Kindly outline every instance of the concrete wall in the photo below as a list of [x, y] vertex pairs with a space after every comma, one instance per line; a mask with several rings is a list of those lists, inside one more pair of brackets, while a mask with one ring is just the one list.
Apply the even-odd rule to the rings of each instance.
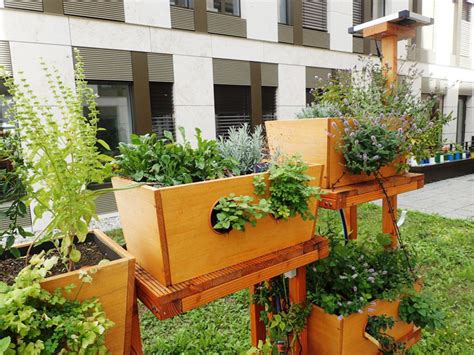
[[348, 33], [348, 28], [353, 26], [353, 10], [351, 1], [337, 0], [328, 1], [327, 6], [327, 15], [328, 31], [330, 35], [330, 49], [339, 51], [352, 52], [353, 40], [353, 36]]
[[125, 22], [133, 24], [138, 24], [150, 26], [155, 26], [167, 28], [171, 28], [170, 4], [169, 0], [124, 0]]

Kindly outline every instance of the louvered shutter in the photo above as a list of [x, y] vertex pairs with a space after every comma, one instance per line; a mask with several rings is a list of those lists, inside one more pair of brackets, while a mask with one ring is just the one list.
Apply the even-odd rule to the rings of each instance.
[[152, 82], [173, 82], [174, 80], [173, 59], [172, 55], [168, 54], [148, 53], [147, 56], [148, 62], [148, 66], [149, 80]]
[[0, 41], [0, 66], [2, 66], [6, 71], [11, 73], [12, 71], [12, 66], [10, 50], [9, 46], [9, 42], [5, 41]]
[[263, 121], [276, 120], [276, 92], [277, 88], [273, 87], [263, 86], [262, 89], [262, 117]]
[[261, 82], [262, 86], [273, 87], [277, 87], [278, 85], [278, 64], [274, 64], [262, 63], [261, 66]]
[[207, 12], [208, 32], [213, 33], [233, 36], [242, 37], [247, 37], [247, 31], [246, 20], [243, 19], [237, 16]]
[[360, 24], [364, 22], [363, 19], [363, 0], [353, 0], [353, 26], [359, 25]]
[[239, 85], [250, 86], [251, 82], [250, 77], [250, 63], [246, 61], [242, 61], [219, 59], [213, 59], [213, 70], [214, 84], [221, 85]]
[[43, 10], [43, 1], [41, 0], [5, 0], [3, 5], [7, 8], [12, 8], [26, 10], [38, 11], [42, 12]]
[[462, 16], [460, 32], [460, 56], [470, 57], [472, 53], [471, 52], [472, 43], [471, 32], [472, 20], [471, 22], [472, 10], [472, 4], [465, 1], [463, 1], [462, 6]]
[[329, 78], [329, 74], [331, 74], [332, 69], [313, 67], [306, 67], [306, 88], [313, 88], [315, 87], [317, 82], [315, 77], [321, 78], [325, 81]]
[[64, 10], [64, 15], [70, 15], [110, 20], [121, 21], [125, 21], [124, 8], [123, 0], [99, 0], [95, 1], [89, 0], [63, 0]]
[[177, 6], [170, 6], [171, 16], [171, 24], [172, 28], [179, 29], [195, 31], [194, 10]]
[[173, 102], [173, 83], [161, 82], [150, 82], [150, 96], [152, 120], [152, 131], [162, 138], [164, 131], [171, 131], [175, 137], [174, 107]]
[[217, 136], [226, 136], [229, 128], [233, 126], [239, 127], [243, 124], [246, 123], [250, 124], [251, 97], [250, 86], [224, 85], [215, 85], [214, 88], [215, 106], [216, 120], [216, 130]]
[[303, 27], [309, 29], [324, 31], [327, 31], [327, 5], [326, 0], [303, 0]]
[[90, 80], [111, 81], [133, 81], [132, 68], [131, 53], [127, 51], [94, 48], [78, 47], [81, 57], [83, 58], [85, 75], [86, 79]]

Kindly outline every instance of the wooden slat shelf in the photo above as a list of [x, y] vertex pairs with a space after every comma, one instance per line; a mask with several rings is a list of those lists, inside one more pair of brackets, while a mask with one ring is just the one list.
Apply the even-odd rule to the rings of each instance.
[[[342, 209], [383, 198], [384, 194], [376, 180], [351, 185], [347, 185], [339, 188], [329, 189], [323, 189], [321, 195], [322, 199], [318, 207], [335, 210]], [[389, 196], [392, 196], [422, 188], [424, 185], [424, 175], [415, 173], [404, 173], [406, 174], [389, 177], [382, 180]]]
[[138, 298], [151, 310], [158, 319], [164, 320], [228, 295], [242, 289], [250, 287], [263, 281], [323, 258], [329, 254], [328, 239], [318, 236], [313, 239], [289, 248], [284, 249], [247, 262], [241, 263], [179, 284], [166, 287], [161, 284], [137, 264], [136, 271], [136, 290]]

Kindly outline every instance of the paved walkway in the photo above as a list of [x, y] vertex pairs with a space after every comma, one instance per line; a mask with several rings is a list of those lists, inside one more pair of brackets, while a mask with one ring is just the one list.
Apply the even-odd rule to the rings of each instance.
[[398, 208], [402, 209], [413, 210], [433, 214], [435, 213], [445, 217], [467, 219], [474, 220], [474, 174], [464, 176], [445, 180], [437, 182], [426, 184], [423, 189], [410, 192], [399, 195], [398, 200]]

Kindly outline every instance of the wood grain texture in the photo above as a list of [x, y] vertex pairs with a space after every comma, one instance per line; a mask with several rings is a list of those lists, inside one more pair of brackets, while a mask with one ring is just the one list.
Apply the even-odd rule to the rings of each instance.
[[383, 315], [392, 316], [396, 321], [395, 326], [386, 332], [398, 341], [406, 341], [407, 348], [413, 345], [421, 338], [417, 328], [412, 324], [408, 324], [400, 320], [398, 316], [399, 300], [392, 302], [377, 300], [363, 310], [362, 314], [356, 313], [340, 319], [335, 315], [327, 314], [320, 307], [314, 306], [308, 321], [309, 354], [315, 354], [348, 355], [357, 354], [372, 355], [379, 354], [379, 349], [373, 342], [365, 337], [365, 329], [369, 316]]
[[[137, 258], [137, 262], [155, 278], [167, 286], [180, 283], [251, 259], [289, 247], [310, 239], [314, 234], [315, 221], [304, 221], [299, 217], [291, 218], [287, 221], [277, 220], [270, 216], [259, 220], [256, 227], [248, 226], [244, 232], [233, 230], [226, 234], [220, 234], [213, 230], [210, 220], [211, 211], [220, 198], [230, 194], [254, 196], [253, 178], [255, 174], [244, 176], [201, 182], [157, 189], [147, 186], [142, 186], [136, 189], [117, 191], [115, 193], [128, 250]], [[320, 187], [322, 172], [322, 165], [311, 165], [306, 173], [314, 177], [311, 185]], [[113, 184], [118, 188], [132, 182], [121, 178], [113, 178]], [[313, 198], [310, 202], [310, 211], [317, 213], [317, 201]], [[264, 173], [265, 177], [268, 181], [268, 173]]]
[[253, 302], [253, 296], [256, 292], [257, 285], [253, 285], [249, 287], [250, 302], [249, 305], [250, 316], [251, 342], [252, 346], [258, 346], [258, 342], [260, 341], [264, 342], [266, 338], [266, 330], [265, 325], [260, 319], [260, 313], [264, 310], [264, 306]]
[[[342, 123], [340, 119], [336, 118], [315, 118], [311, 119], [278, 120], [265, 122], [269, 149], [272, 154], [279, 152], [291, 155], [297, 154], [301, 156], [305, 162], [312, 164], [324, 164], [324, 170], [322, 184], [323, 188], [335, 188], [367, 181], [371, 181], [376, 178], [372, 175], [363, 174], [357, 175], [352, 174], [345, 168], [345, 160], [342, 153], [338, 148], [340, 144], [340, 132], [342, 129]], [[392, 164], [381, 169], [382, 176], [389, 177], [397, 174], [396, 166], [402, 159], [400, 158], [395, 160]]]
[[[289, 279], [289, 296], [291, 304], [303, 304], [306, 300], [307, 289], [306, 286], [306, 266], [301, 267], [297, 268], [297, 273], [295, 277]], [[299, 342], [296, 340], [293, 351], [294, 354], [298, 354], [305, 355], [309, 354], [308, 349], [308, 336], [307, 327], [300, 332], [299, 338]]]
[[[102, 305], [107, 317], [115, 323], [115, 326], [106, 333], [106, 345], [109, 351], [114, 354], [129, 354], [131, 338], [130, 330], [132, 313], [135, 264], [135, 260], [128, 252], [124, 250], [102, 232], [95, 230], [94, 233], [100, 239], [110, 248], [114, 250], [122, 258], [103, 265], [93, 267], [98, 270], [93, 276], [93, 283], [83, 285], [78, 296], [79, 301], [96, 297]], [[76, 287], [70, 295], [65, 294], [66, 297], [73, 298], [77, 295], [74, 290], [78, 290], [81, 283], [79, 279], [79, 270], [68, 273], [47, 278], [41, 284], [43, 288], [51, 292], [58, 288], [63, 288], [68, 285], [75, 283]]]

